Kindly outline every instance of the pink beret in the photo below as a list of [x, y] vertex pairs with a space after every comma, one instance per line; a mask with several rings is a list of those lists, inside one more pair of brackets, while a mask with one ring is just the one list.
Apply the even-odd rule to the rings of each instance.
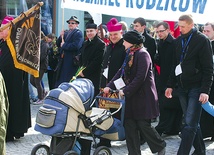
[[110, 19], [110, 20], [107, 24], [107, 28], [109, 32], [118, 31], [122, 30], [122, 24], [118, 23], [117, 19], [115, 18], [114, 18]]
[[3, 19], [1, 24], [6, 24], [13, 20], [14, 18], [10, 16], [7, 16]]

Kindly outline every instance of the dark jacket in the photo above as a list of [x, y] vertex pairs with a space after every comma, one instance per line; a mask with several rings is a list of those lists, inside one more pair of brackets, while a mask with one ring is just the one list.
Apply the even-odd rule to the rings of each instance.
[[61, 48], [60, 45], [62, 41], [62, 39], [60, 36], [57, 40], [57, 46], [60, 47], [60, 51], [62, 54], [64, 51], [64, 56], [62, 60], [62, 64], [59, 70], [59, 77], [56, 82], [56, 87], [63, 82], [69, 82], [75, 74], [78, 68], [78, 67], [74, 65], [74, 55], [78, 54], [78, 52], [80, 49], [83, 43], [83, 37], [82, 32], [78, 29], [77, 28], [71, 31], [66, 31], [64, 36], [64, 40], [65, 42]]
[[160, 90], [163, 91], [166, 89], [167, 82], [169, 78], [172, 68], [173, 63], [173, 59], [175, 52], [175, 41], [171, 34], [168, 34], [167, 38], [164, 40], [161, 39], [158, 44], [158, 54], [159, 56], [158, 61], [158, 65], [159, 65], [161, 69], [160, 70]]
[[40, 69], [47, 70], [48, 66], [48, 46], [49, 48], [47, 41], [46, 43], [43, 39], [41, 42], [40, 51]]
[[84, 76], [92, 81], [93, 84], [95, 88], [95, 91], [99, 91], [99, 86], [101, 70], [101, 65], [103, 60], [103, 56], [105, 47], [105, 43], [100, 39], [99, 39], [96, 35], [92, 41], [87, 40], [84, 43], [81, 49], [80, 50], [81, 54], [80, 57], [80, 65], [86, 67], [83, 71]]
[[[190, 31], [188, 35], [178, 37], [176, 40], [176, 57], [174, 58], [175, 62], [170, 77], [170, 79], [167, 85], [172, 88], [175, 84], [177, 79], [177, 81], [180, 87], [187, 88], [201, 87], [201, 93], [204, 93], [209, 94], [211, 85], [212, 83], [213, 69], [212, 50], [210, 42], [208, 38], [206, 37], [200, 32], [195, 29], [194, 29]], [[188, 45], [185, 51], [183, 60], [181, 63], [182, 73], [176, 77], [175, 74], [175, 67], [180, 63], [182, 52], [182, 39], [188, 39], [191, 34], [192, 33], [193, 33]]]
[[112, 44], [112, 43], [108, 45], [105, 51], [103, 63], [102, 69], [102, 73], [105, 68], [109, 67], [108, 74], [108, 79], [107, 79], [102, 75], [101, 87], [104, 88], [109, 81], [110, 83], [110, 81], [121, 67], [125, 58], [126, 54], [125, 49], [123, 45], [123, 39], [120, 39], [116, 44]]
[[[130, 83], [126, 85], [123, 91], [125, 95], [125, 118], [129, 118], [138, 120], [145, 119], [150, 119], [155, 118], [159, 115], [158, 100], [156, 88], [153, 75], [151, 57], [150, 59], [149, 53], [144, 49], [140, 49], [142, 50], [137, 51], [134, 53], [134, 57], [133, 64], [131, 68]], [[106, 85], [115, 90], [115, 87], [113, 81], [114, 81], [120, 77], [121, 73], [121, 68], [108, 85]]]
[[145, 38], [145, 42], [143, 44], [146, 49], [149, 53], [153, 63], [154, 61], [154, 56], [156, 53], [156, 44], [155, 39], [150, 36], [145, 30], [143, 34], [142, 34]]

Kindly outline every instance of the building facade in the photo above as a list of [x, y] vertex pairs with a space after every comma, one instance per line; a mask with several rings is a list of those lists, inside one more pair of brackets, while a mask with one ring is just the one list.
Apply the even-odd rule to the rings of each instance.
[[[80, 22], [79, 27], [84, 33], [85, 28], [85, 24], [91, 16], [88, 12], [84, 11], [74, 10], [65, 8], [65, 9], [61, 8], [61, 0], [1, 0], [0, 3], [0, 20], [4, 18], [7, 14], [8, 15], [15, 17], [19, 16], [20, 14], [21, 13], [26, 11], [35, 5], [39, 2], [43, 2], [44, 3], [42, 7], [41, 8], [41, 29], [46, 35], [53, 32], [54, 33], [58, 36], [61, 30], [66, 30], [68, 27], [66, 21], [68, 19], [73, 15], [77, 16]], [[124, 21], [127, 23], [128, 27], [131, 26], [132, 23], [134, 19], [133, 18], [119, 17], [107, 15], [102, 14], [102, 23], [104, 24], [108, 22], [112, 17], [114, 17], [118, 19], [118, 21]]]

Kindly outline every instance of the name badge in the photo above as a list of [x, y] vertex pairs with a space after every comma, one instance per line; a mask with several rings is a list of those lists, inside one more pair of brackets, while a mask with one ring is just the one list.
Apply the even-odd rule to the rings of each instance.
[[104, 69], [103, 75], [107, 80], [108, 78], [108, 72], [109, 68], [108, 67]]
[[120, 78], [116, 80], [115, 79], [114, 83], [117, 90], [121, 89], [121, 88], [125, 87], [125, 84], [122, 78]]
[[182, 73], [182, 69], [180, 64], [176, 66], [175, 73], [176, 76], [180, 75]]

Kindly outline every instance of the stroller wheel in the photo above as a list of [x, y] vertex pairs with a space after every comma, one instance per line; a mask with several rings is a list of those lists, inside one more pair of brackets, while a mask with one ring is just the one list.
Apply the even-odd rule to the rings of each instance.
[[78, 153], [72, 150], [65, 152], [64, 155], [78, 155]]
[[38, 144], [35, 146], [34, 147], [31, 152], [31, 155], [49, 155], [50, 153], [49, 146], [48, 146], [45, 144]]
[[104, 146], [101, 146], [97, 148], [96, 149], [93, 154], [94, 155], [112, 155], [111, 151], [108, 147]]

